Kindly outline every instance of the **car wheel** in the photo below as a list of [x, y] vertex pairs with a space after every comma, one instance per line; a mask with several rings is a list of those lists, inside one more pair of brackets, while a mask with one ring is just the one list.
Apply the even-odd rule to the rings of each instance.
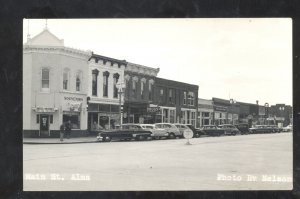
[[197, 138], [201, 137], [200, 136], [199, 133], [196, 133], [195, 136]]
[[109, 136], [107, 136], [103, 138], [104, 141], [109, 142], [111, 141], [111, 137]]
[[158, 140], [161, 138], [158, 136], [156, 136], [155, 139]]
[[169, 136], [170, 139], [175, 139], [176, 138], [174, 133], [170, 133]]

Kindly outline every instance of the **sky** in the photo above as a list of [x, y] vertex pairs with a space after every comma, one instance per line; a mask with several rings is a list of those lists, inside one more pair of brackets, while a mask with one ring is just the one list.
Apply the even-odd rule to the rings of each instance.
[[[278, 103], [292, 104], [292, 20], [288, 18], [216, 18], [212, 19], [203, 18], [183, 19], [47, 19], [48, 30], [64, 41], [65, 46], [85, 50], [90, 50], [97, 54], [155, 68], [161, 68], [157, 77], [198, 85], [199, 89], [198, 98], [211, 99], [215, 97], [225, 99], [233, 99], [241, 102], [256, 103], [257, 99], [260, 105], [267, 103], [274, 105]], [[32, 39], [46, 27], [46, 19], [23, 19], [23, 43], [26, 43], [28, 31]]]

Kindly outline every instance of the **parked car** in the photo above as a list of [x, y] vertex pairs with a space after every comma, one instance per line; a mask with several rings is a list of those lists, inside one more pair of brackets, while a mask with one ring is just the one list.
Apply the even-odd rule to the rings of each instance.
[[250, 133], [249, 132], [249, 125], [246, 123], [239, 123], [241, 124], [237, 124], [235, 125], [237, 129], [241, 132], [242, 135]]
[[269, 125], [266, 127], [271, 129], [271, 132], [276, 133], [274, 132], [280, 133], [278, 132], [282, 132], [282, 128], [277, 127], [279, 126], [273, 125]]
[[143, 129], [139, 124], [123, 124], [122, 126], [121, 124], [121, 129], [106, 130], [102, 132], [101, 131], [97, 137], [97, 139], [100, 141], [109, 141], [117, 139], [118, 140], [129, 140], [133, 139], [138, 140], [146, 140], [150, 138], [151, 138], [152, 132], [148, 130]]
[[148, 130], [152, 132], [152, 137], [158, 139], [162, 138], [163, 137], [168, 137], [169, 135], [167, 131], [167, 130], [160, 128], [157, 127], [153, 124], [141, 124], [140, 126], [144, 129]]
[[184, 132], [188, 132], [193, 133], [193, 132], [187, 125], [183, 124], [174, 124], [179, 130], [182, 135], [183, 138]]
[[230, 124], [223, 124], [218, 126], [219, 128], [224, 130], [224, 134], [227, 135], [233, 135], [240, 134], [240, 132], [234, 125]]
[[193, 132], [193, 137], [197, 138], [201, 136], [199, 135], [204, 135], [204, 132], [199, 129], [195, 128], [193, 125], [189, 124], [185, 125], [188, 126]]
[[257, 125], [251, 128], [249, 128], [249, 130], [251, 134], [258, 133], [269, 133], [276, 132], [276, 131], [275, 129], [270, 127], [271, 126], [265, 125]]
[[224, 135], [224, 129], [222, 129], [214, 125], [205, 125], [200, 129], [206, 134], [204, 135], [213, 136], [217, 136]]
[[174, 124], [168, 123], [156, 123], [154, 124], [156, 128], [160, 128], [165, 129], [168, 133], [168, 138], [172, 138], [173, 139], [177, 137], [182, 137], [183, 135], [180, 131]]
[[285, 127], [283, 127], [282, 131], [284, 132], [288, 132], [292, 131], [292, 127], [293, 128], [291, 124]]

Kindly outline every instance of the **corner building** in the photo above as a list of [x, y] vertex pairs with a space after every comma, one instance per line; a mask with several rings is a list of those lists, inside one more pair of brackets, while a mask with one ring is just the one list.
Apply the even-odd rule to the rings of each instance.
[[87, 79], [88, 60], [91, 56], [91, 52], [70, 48], [64, 46], [64, 41], [58, 38], [46, 29], [33, 38], [28, 40], [23, 46], [23, 133], [24, 137], [57, 137], [59, 133], [59, 127], [64, 122], [71, 121], [73, 131], [73, 135], [81, 135], [86, 133], [87, 125], [86, 119], [87, 117], [86, 107], [87, 90], [88, 84]]

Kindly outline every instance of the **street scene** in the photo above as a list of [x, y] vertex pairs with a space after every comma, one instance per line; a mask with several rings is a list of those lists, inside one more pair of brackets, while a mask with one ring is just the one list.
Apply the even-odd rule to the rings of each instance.
[[24, 191], [94, 191], [167, 190], [292, 190], [293, 120], [292, 85], [292, 21], [288, 19], [248, 19], [150, 19], [145, 20], [97, 19], [23, 19], [23, 179]]
[[121, 141], [74, 144], [25, 144], [23, 149], [24, 183], [24, 190], [47, 191], [75, 191], [144, 190], [292, 190], [292, 133], [277, 133], [275, 134], [261, 134], [194, 138], [190, 140], [191, 145], [186, 145], [186, 139], [139, 141]]

